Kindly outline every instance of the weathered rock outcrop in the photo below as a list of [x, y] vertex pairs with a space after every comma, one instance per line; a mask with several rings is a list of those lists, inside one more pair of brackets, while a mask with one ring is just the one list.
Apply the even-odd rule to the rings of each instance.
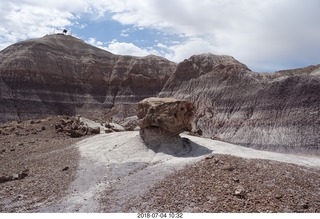
[[81, 137], [87, 135], [96, 134], [100, 134], [100, 127], [92, 128], [88, 126], [88, 125], [81, 121], [79, 116], [75, 117], [69, 117], [67, 116], [61, 119], [60, 119], [59, 123], [56, 123], [55, 126], [56, 131], [59, 132], [65, 133], [67, 135], [73, 138], [76, 138]]
[[192, 104], [188, 101], [169, 98], [148, 98], [139, 102], [137, 114], [138, 118], [138, 124], [140, 127], [140, 135], [144, 142], [148, 144], [160, 144], [164, 142], [177, 141], [177, 139], [180, 139], [179, 134], [185, 131], [191, 131], [191, 122], [193, 118], [194, 114], [194, 108]]
[[203, 136], [260, 149], [280, 151], [293, 151], [307, 153], [320, 153], [320, 78], [318, 73], [320, 66], [312, 66], [302, 69], [289, 70], [275, 73], [254, 73], [243, 64], [228, 56], [218, 56], [210, 54], [193, 56], [179, 64], [175, 72], [169, 79], [159, 96], [191, 100], [197, 109], [194, 122], [194, 131], [201, 130]]
[[0, 123], [5, 121], [44, 117], [48, 115], [75, 115], [79, 114], [90, 118], [113, 117], [124, 117], [135, 114], [135, 104], [144, 98], [157, 95], [161, 90], [169, 77], [176, 68], [176, 64], [163, 58], [150, 55], [145, 57], [120, 56], [92, 46], [74, 37], [65, 35], [50, 35], [38, 39], [28, 40], [12, 45], [0, 52]]

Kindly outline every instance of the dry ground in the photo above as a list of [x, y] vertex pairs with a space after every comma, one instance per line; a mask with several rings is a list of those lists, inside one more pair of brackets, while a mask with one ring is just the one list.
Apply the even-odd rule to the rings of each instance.
[[55, 131], [54, 124], [59, 121], [60, 117], [54, 117], [40, 120], [31, 120], [20, 122], [13, 122], [0, 125], [0, 176], [13, 176], [24, 171], [28, 174], [25, 178], [0, 183], [0, 212], [20, 212], [31, 211], [38, 206], [56, 199], [63, 196], [66, 190], [74, 178], [78, 166], [79, 154], [78, 149], [69, 146], [81, 139], [71, 138]]
[[320, 212], [320, 170], [296, 165], [272, 161], [257, 159], [247, 159], [226, 155], [215, 155], [210, 158], [189, 166], [182, 170], [170, 175], [164, 180], [158, 183], [147, 193], [142, 197], [140, 203], [132, 203], [131, 208], [135, 208], [145, 212], [151, 211], [162, 212], [268, 212]]
[[[173, 173], [161, 180], [150, 180], [151, 186], [146, 187], [146, 191], [133, 198], [128, 197], [123, 200], [121, 209], [126, 212], [245, 212], [320, 212], [320, 171], [318, 167], [313, 168], [280, 162], [260, 159], [247, 159], [228, 155], [211, 154], [201, 157], [199, 162], [189, 164], [184, 168]], [[80, 150], [73, 144], [86, 137], [78, 138], [71, 138], [55, 131], [54, 124], [60, 120], [59, 116], [47, 119], [8, 123], [0, 126], [0, 176], [13, 176], [24, 171], [29, 175], [23, 178], [0, 183], [0, 212], [35, 212], [39, 209], [49, 205], [54, 206], [61, 198], [69, 196], [66, 191], [70, 192], [71, 184], [76, 178], [78, 173], [82, 173], [79, 167], [80, 160]], [[130, 175], [125, 175], [117, 183], [119, 191], [123, 190], [118, 201], [125, 197], [124, 191], [130, 190], [130, 178], [132, 170], [123, 170]], [[100, 144], [97, 140], [101, 139], [97, 136], [93, 141], [102, 145], [97, 149], [101, 150], [107, 147], [102, 135]], [[110, 153], [110, 158], [117, 154], [123, 156], [120, 148]], [[111, 139], [106, 139], [112, 147], [119, 145], [112, 145]], [[103, 200], [99, 209], [105, 209]], [[104, 179], [108, 180], [108, 175], [100, 175]], [[154, 159], [160, 156], [155, 154], [150, 158]], [[120, 189], [121, 185], [129, 187]], [[151, 153], [141, 148], [147, 154]], [[86, 199], [82, 202], [86, 206]], [[112, 197], [117, 195], [116, 190]], [[171, 157], [166, 155], [166, 159]]]

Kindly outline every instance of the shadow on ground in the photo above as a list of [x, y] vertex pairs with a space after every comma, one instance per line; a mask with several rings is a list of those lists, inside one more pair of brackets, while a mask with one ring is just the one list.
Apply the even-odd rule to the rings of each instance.
[[167, 141], [155, 142], [148, 143], [146, 144], [148, 148], [152, 150], [156, 153], [162, 153], [174, 156], [175, 157], [187, 158], [192, 157], [197, 157], [212, 153], [213, 150], [211, 150], [205, 147], [194, 142], [187, 138], [181, 138], [179, 135], [179, 138], [169, 139]]

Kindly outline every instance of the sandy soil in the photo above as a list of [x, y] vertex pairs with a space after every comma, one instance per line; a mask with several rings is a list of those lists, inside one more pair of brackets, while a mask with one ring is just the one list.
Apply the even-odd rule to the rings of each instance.
[[[25, 129], [41, 130], [36, 134], [16, 135], [14, 129], [10, 135], [1, 135], [1, 170], [0, 174], [9, 175], [28, 169], [28, 176], [22, 179], [0, 183], [0, 212], [142, 212], [153, 211], [218, 212], [317, 212], [319, 208], [320, 194], [320, 157], [302, 156], [259, 151], [218, 141], [183, 135], [183, 145], [164, 145], [155, 149], [148, 148], [142, 141], [138, 132], [123, 132], [97, 135], [81, 139], [73, 139], [55, 132], [53, 125], [56, 119], [36, 121], [33, 125], [28, 121], [21, 123], [27, 128], [19, 130], [23, 134]], [[14, 123], [10, 127], [19, 125]]]

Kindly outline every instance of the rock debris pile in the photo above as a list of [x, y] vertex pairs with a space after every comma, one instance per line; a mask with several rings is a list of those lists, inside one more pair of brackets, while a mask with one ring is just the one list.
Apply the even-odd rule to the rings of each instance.
[[63, 118], [59, 121], [60, 122], [55, 124], [55, 128], [57, 132], [62, 132], [69, 136], [73, 138], [81, 137], [85, 135], [98, 134], [100, 134], [100, 129], [99, 127], [93, 128], [89, 127], [88, 125], [81, 121], [80, 120], [80, 116], [75, 116], [77, 117], [65, 117]]

